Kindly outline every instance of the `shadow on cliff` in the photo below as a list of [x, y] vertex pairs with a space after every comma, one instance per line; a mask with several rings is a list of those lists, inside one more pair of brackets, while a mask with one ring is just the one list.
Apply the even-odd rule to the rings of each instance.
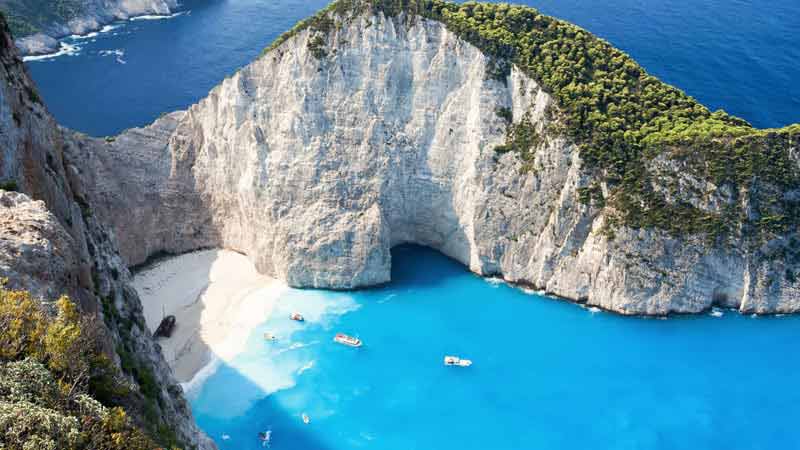
[[401, 288], [405, 286], [422, 287], [428, 288], [443, 284], [449, 278], [467, 273], [471, 273], [463, 263], [445, 254], [434, 248], [422, 245], [408, 243], [396, 246], [391, 249], [392, 264], [391, 271], [391, 281], [388, 286], [396, 288]]

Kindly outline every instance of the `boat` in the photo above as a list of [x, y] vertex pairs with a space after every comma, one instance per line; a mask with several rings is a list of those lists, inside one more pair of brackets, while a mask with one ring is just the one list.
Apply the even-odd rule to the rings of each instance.
[[468, 367], [472, 365], [472, 361], [468, 359], [463, 359], [456, 356], [444, 356], [444, 364], [447, 366], [451, 366]]
[[305, 424], [309, 424], [310, 422], [310, 417], [305, 413], [304, 412], [301, 416], [303, 421]]
[[268, 332], [265, 332], [264, 335], [263, 334], [265, 340], [274, 341], [276, 341], [278, 337], [273, 334]]
[[334, 338], [334, 341], [341, 344], [353, 347], [361, 347], [363, 342], [359, 339], [342, 333], [337, 333]]
[[171, 337], [176, 323], [176, 317], [173, 315], [169, 315], [164, 317], [155, 331], [154, 336], [156, 338], [162, 337], [167, 338]]
[[291, 320], [302, 322], [304, 321], [304, 317], [299, 313], [295, 312], [293, 312], [290, 317]]
[[267, 447], [270, 445], [271, 439], [271, 430], [266, 431], [258, 433], [259, 440], [262, 442], [262, 447]]

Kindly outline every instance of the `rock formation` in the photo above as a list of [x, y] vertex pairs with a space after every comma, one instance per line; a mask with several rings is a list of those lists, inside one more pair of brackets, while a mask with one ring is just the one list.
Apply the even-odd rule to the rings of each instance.
[[150, 14], [168, 15], [178, 7], [178, 0], [71, 0], [58, 2], [51, 0], [0, 0], [0, 11], [4, 11], [9, 16], [18, 48], [23, 55], [32, 55], [52, 53], [59, 49], [58, 39], [72, 34], [83, 35], [100, 29], [105, 25], [118, 20], [125, 20], [131, 17]]
[[[796, 253], [796, 232], [775, 237], [756, 252], [739, 245], [708, 245], [701, 235], [676, 236], [658, 228], [617, 226], [612, 237], [604, 231], [612, 210], [578, 200], [593, 180], [575, 143], [560, 130], [559, 106], [545, 88], [514, 65], [500, 77], [494, 76], [498, 62], [436, 21], [403, 12], [393, 17], [369, 9], [358, 15], [329, 11], [325, 20], [334, 24], [326, 34], [313, 27], [300, 27], [263, 56], [220, 84], [206, 98], [186, 111], [166, 115], [147, 128], [130, 130], [111, 141], [76, 136], [73, 146], [89, 201], [99, 218], [112, 226], [123, 259], [131, 266], [158, 252], [182, 252], [205, 247], [224, 247], [248, 254], [260, 271], [284, 279], [292, 286], [349, 289], [390, 281], [390, 247], [406, 242], [433, 247], [482, 275], [501, 276], [511, 282], [530, 285], [562, 297], [626, 314], [696, 313], [717, 305], [758, 313], [794, 312], [800, 310], [800, 286], [788, 274], [798, 272], [797, 259], [778, 256]], [[525, 123], [543, 137], [532, 147], [530, 161], [516, 153], [495, 151], [506, 140], [510, 119], [513, 124]], [[682, 196], [706, 187], [704, 180], [681, 179]], [[681, 174], [680, 163], [657, 159], [652, 169]], [[706, 208], [722, 208], [721, 190], [698, 201]], [[798, 171], [798, 151], [793, 150], [793, 170]]]
[[[118, 364], [122, 366], [121, 351], [130, 359], [124, 362], [136, 368], [135, 373], [125, 373], [132, 385], [138, 389], [144, 373], [156, 383], [157, 391], [150, 398], [136, 389], [125, 408], [145, 427], [163, 426], [174, 431], [177, 438], [189, 448], [214, 449], [214, 445], [196, 426], [185, 398], [144, 322], [139, 298], [129, 283], [130, 275], [111, 238], [112, 231], [99, 221], [87, 199], [87, 187], [75, 160], [69, 153], [71, 142], [53, 120], [40, 100], [0, 15], [0, 151], [0, 277], [6, 278], [10, 289], [25, 289], [49, 302], [64, 294], [69, 295], [85, 314], [102, 318], [104, 346]], [[149, 423], [144, 410], [149, 408], [157, 423]]]

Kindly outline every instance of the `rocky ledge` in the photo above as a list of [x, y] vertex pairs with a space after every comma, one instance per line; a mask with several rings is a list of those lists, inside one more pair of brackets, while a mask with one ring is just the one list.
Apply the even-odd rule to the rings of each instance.
[[0, 17], [0, 274], [5, 288], [28, 291], [47, 304], [66, 294], [76, 303], [83, 315], [97, 319], [99, 345], [118, 368], [129, 390], [115, 394], [113, 406], [123, 406], [139, 426], [166, 447], [174, 445], [187, 449], [213, 450], [216, 446], [197, 427], [186, 399], [145, 323], [139, 298], [130, 283], [131, 276], [111, 237], [112, 231], [98, 219], [87, 199], [87, 186], [80, 175], [79, 163], [69, 153], [71, 139], [59, 128], [42, 103], [24, 66], [17, 53], [2, 17]]
[[[208, 247], [224, 247], [248, 254], [259, 270], [287, 281], [291, 286], [348, 289], [389, 282], [392, 247], [405, 242], [430, 246], [457, 260], [476, 273], [533, 286], [554, 295], [625, 314], [698, 313], [716, 305], [758, 314], [800, 311], [800, 283], [794, 282], [800, 245], [795, 228], [768, 236], [757, 248], [734, 237], [723, 243], [711, 241], [705, 232], [675, 233], [663, 227], [620, 223], [618, 204], [586, 200], [587, 193], [611, 200], [614, 188], [585, 162], [586, 148], [569, 135], [562, 102], [513, 60], [503, 61], [468, 42], [443, 22], [404, 10], [375, 7], [347, 8], [351, 2], [338, 2], [309, 23], [302, 24], [278, 41], [263, 56], [216, 87], [209, 96], [186, 111], [169, 114], [152, 125], [104, 141], [77, 135], [71, 145], [95, 213], [113, 228], [122, 257], [131, 266], [158, 252], [181, 252]], [[678, 178], [671, 195], [694, 202], [697, 208], [711, 214], [733, 203], [756, 201], [746, 188], [732, 201], [729, 187], [691, 177], [682, 160], [659, 157], [647, 161], [647, 172]], [[523, 153], [506, 150], [514, 132], [532, 134]], [[796, 139], [788, 153], [792, 172], [799, 171]], [[789, 188], [780, 195], [797, 195]]]

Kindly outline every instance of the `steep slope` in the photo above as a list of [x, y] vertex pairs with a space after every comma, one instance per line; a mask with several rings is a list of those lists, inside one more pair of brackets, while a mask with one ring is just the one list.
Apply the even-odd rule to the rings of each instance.
[[60, 47], [56, 39], [73, 34], [86, 34], [114, 21], [147, 14], [168, 14], [178, 7], [178, 0], [0, 0], [0, 12], [6, 13], [13, 36], [22, 55], [52, 53]]
[[346, 289], [389, 281], [391, 246], [409, 241], [436, 248], [482, 275], [495, 275], [571, 299], [626, 314], [697, 313], [717, 304], [757, 313], [794, 312], [800, 308], [798, 219], [798, 127], [763, 132], [723, 113], [712, 113], [677, 90], [657, 81], [622, 53], [584, 31], [520, 6], [468, 4], [461, 6], [438, 1], [338, 1], [277, 40], [262, 57], [225, 81], [191, 109], [166, 116], [148, 128], [131, 130], [110, 142], [76, 136], [76, 151], [96, 214], [113, 226], [121, 253], [128, 264], [139, 264], [151, 254], [220, 246], [247, 253], [261, 271], [283, 278], [293, 285]]
[[142, 427], [164, 445], [177, 444], [190, 448], [214, 448], [213, 444], [197, 429], [181, 389], [175, 382], [158, 346], [145, 326], [138, 296], [129, 283], [130, 275], [112, 242], [109, 229], [99, 221], [87, 199], [79, 168], [68, 152], [69, 143], [40, 100], [22, 62], [19, 58], [4, 21], [0, 14], [0, 169], [0, 277], [8, 279], [7, 288], [29, 291], [47, 303], [65, 294], [77, 302], [83, 314], [88, 317], [96, 316], [102, 322], [101, 345], [121, 370], [132, 388], [129, 393], [108, 399], [112, 404], [124, 406]]

